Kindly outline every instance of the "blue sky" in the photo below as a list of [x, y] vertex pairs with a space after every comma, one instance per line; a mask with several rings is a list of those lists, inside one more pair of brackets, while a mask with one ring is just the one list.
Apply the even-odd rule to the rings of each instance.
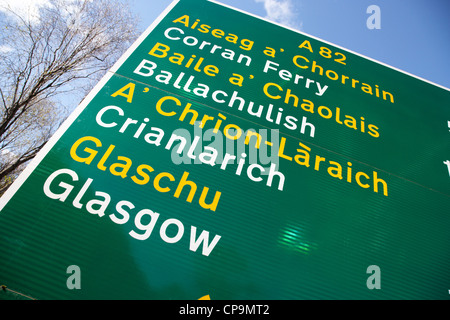
[[[220, 2], [259, 16], [299, 29], [303, 32], [330, 42], [415, 75], [450, 89], [450, 0], [444, 0], [221, 0]], [[168, 0], [130, 0], [132, 7], [140, 18], [140, 23], [142, 30], [148, 27], [172, 1]], [[377, 5], [381, 11], [381, 29], [368, 29], [366, 25], [367, 18], [371, 15], [365, 12], [370, 5]]]

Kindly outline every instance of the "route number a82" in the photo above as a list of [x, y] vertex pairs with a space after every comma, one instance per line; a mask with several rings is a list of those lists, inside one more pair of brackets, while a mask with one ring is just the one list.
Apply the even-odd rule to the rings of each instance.
[[[319, 54], [323, 57], [329, 59], [333, 58], [334, 56], [334, 61], [344, 65], [346, 65], [346, 57], [343, 53], [339, 52], [334, 52], [330, 49], [326, 47], [321, 46], [319, 49]], [[306, 49], [313, 53], [313, 49], [309, 40], [306, 40], [301, 44], [299, 46], [300, 49]]]

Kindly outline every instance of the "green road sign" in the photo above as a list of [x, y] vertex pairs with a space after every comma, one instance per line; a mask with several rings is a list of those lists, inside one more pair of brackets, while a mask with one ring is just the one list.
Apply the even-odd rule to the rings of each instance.
[[24, 295], [40, 299], [198, 299], [205, 296], [216, 299], [448, 299], [450, 286], [450, 175], [449, 90], [324, 41], [210, 1], [175, 0], [91, 92], [0, 201], [0, 283]]

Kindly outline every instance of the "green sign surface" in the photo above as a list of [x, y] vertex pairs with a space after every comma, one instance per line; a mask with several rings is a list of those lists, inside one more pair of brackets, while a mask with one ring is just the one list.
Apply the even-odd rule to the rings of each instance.
[[329, 43], [211, 1], [174, 1], [97, 85], [3, 197], [0, 206], [0, 283], [26, 296], [41, 299], [198, 299], [207, 295], [212, 299], [448, 299], [450, 286], [450, 131], [450, 91]]

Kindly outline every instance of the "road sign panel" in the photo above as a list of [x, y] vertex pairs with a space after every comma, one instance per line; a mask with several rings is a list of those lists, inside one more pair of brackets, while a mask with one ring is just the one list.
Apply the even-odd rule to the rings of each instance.
[[[211, 299], [388, 299], [447, 298], [448, 274], [450, 182], [445, 162], [449, 157], [448, 120], [450, 91], [329, 43], [211, 1], [175, 1], [100, 82], [1, 200], [0, 276], [7, 286], [37, 299], [110, 299], [125, 298], [152, 299], [195, 299], [209, 295]], [[367, 269], [382, 273], [371, 279]], [[368, 286], [369, 281], [382, 282]]]

